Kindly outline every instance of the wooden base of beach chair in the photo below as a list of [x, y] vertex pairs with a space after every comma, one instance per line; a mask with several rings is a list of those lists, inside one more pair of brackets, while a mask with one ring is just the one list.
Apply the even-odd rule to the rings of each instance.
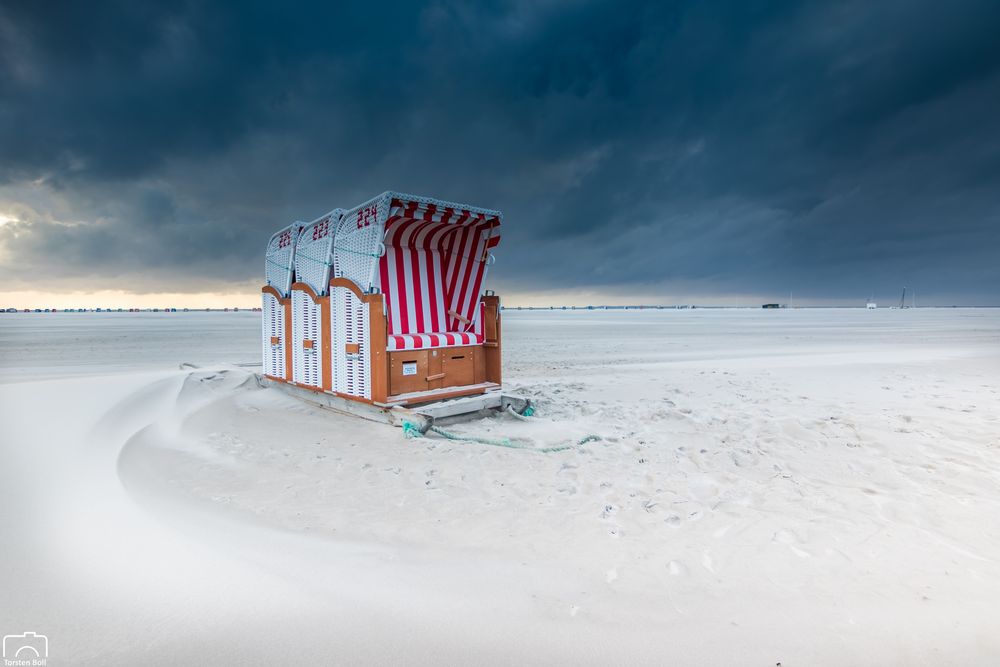
[[312, 405], [347, 415], [401, 427], [404, 421], [408, 421], [424, 431], [435, 419], [458, 419], [480, 415], [486, 410], [504, 411], [509, 407], [520, 413], [531, 404], [525, 397], [503, 393], [497, 385], [486, 383], [475, 387], [452, 388], [392, 397], [391, 401], [384, 403], [366, 402], [309, 387], [263, 377], [261, 383]]

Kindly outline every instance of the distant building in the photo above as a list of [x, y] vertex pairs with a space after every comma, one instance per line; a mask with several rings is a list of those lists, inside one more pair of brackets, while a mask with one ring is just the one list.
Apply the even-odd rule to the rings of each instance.
[[777, 303], [770, 303], [766, 304], [763, 304], [762, 307], [764, 309], [777, 309], [782, 308], [782, 305]]

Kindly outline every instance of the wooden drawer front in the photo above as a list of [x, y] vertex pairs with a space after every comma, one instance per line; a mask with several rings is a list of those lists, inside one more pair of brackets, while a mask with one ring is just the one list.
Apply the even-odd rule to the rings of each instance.
[[473, 349], [469, 347], [447, 348], [439, 351], [442, 358], [443, 386], [447, 387], [471, 385], [475, 383], [475, 370]]
[[428, 389], [428, 350], [415, 350], [389, 353], [390, 362], [389, 375], [389, 395], [395, 395], [419, 391], [424, 391]]
[[389, 396], [427, 390], [471, 385], [483, 382], [484, 371], [483, 346], [464, 346], [458, 347], [389, 352]]

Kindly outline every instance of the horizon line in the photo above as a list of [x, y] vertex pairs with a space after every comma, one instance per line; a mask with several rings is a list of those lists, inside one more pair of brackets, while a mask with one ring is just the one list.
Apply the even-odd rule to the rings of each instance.
[[[562, 310], [700, 310], [716, 309], [765, 310], [834, 309], [869, 309], [864, 305], [799, 305], [771, 304], [749, 305], [649, 304], [595, 304], [586, 306], [562, 304], [543, 306], [511, 305], [501, 305], [501, 310], [543, 311]], [[35, 306], [20, 308], [10, 307], [6, 308], [0, 307], [0, 314], [69, 313], [91, 313], [210, 312], [261, 312], [261, 306], [201, 307], [117, 307], [59, 308]], [[910, 305], [893, 305], [874, 308], [878, 310], [899, 310], [945, 308], [1000, 308], [998, 304], [925, 304], [916, 306]]]

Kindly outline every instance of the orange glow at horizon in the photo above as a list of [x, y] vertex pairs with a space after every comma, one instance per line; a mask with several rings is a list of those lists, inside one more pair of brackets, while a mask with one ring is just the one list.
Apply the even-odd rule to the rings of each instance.
[[[121, 290], [106, 290], [62, 292], [29, 290], [0, 292], [0, 309], [15, 308], [19, 310], [40, 308], [71, 309], [187, 308], [194, 309], [252, 308], [261, 306], [260, 287], [207, 292], [182, 292], [138, 293]], [[633, 292], [626, 295], [602, 292], [595, 290], [554, 290], [525, 292], [500, 292], [503, 304], [507, 307], [525, 306], [529, 307], [607, 305], [664, 305], [683, 304], [748, 306], [763, 302], [761, 296], [732, 294], [720, 295], [682, 294], [659, 292]]]
[[89, 292], [83, 291], [70, 292], [14, 291], [0, 293], [0, 308], [32, 309], [37, 308], [55, 308], [60, 310], [81, 308], [90, 309], [168, 308], [217, 309], [238, 307], [242, 309], [261, 306], [260, 293], [246, 291], [183, 293], [133, 293], [120, 290], [101, 290]]

